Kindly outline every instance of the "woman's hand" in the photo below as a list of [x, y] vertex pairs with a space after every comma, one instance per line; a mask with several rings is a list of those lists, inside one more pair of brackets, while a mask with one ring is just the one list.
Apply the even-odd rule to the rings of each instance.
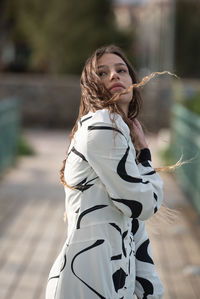
[[138, 138], [138, 146], [137, 150], [141, 150], [145, 148], [148, 148], [148, 144], [147, 144], [145, 136], [141, 125], [139, 121], [135, 118], [133, 119], [131, 119], [133, 124], [133, 128], [134, 132]]

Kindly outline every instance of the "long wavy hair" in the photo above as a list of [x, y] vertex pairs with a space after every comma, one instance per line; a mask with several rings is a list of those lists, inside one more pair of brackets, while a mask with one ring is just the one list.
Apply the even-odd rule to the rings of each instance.
[[[100, 78], [98, 74], [97, 63], [99, 58], [108, 53], [117, 55], [124, 61], [127, 66], [133, 84], [138, 84], [138, 79], [136, 74], [132, 66], [124, 54], [121, 49], [113, 45], [98, 48], [86, 62], [81, 75], [80, 86], [81, 84], [81, 98], [78, 117], [72, 130], [70, 136], [70, 142], [78, 128], [78, 123], [81, 117], [85, 115], [90, 111], [94, 111], [106, 108], [109, 110], [110, 115], [120, 114], [123, 119], [130, 129], [130, 133], [133, 144], [137, 149], [137, 137], [132, 129], [133, 125], [131, 120], [139, 115], [142, 105], [142, 100], [140, 92], [136, 87], [132, 91], [133, 96], [129, 106], [128, 113], [127, 117], [118, 104], [118, 98], [120, 97], [121, 93], [113, 96], [110, 92], [102, 83]], [[61, 168], [60, 173], [60, 180], [65, 186], [69, 187], [65, 180], [64, 173], [66, 158], [63, 162], [62, 170]], [[111, 118], [112, 122], [115, 123], [115, 119]]]
[[[125, 123], [127, 124], [130, 130], [130, 135], [135, 148], [139, 154], [138, 145], [138, 137], [134, 134], [132, 119], [138, 117], [142, 107], [142, 99], [141, 94], [139, 88], [143, 86], [152, 78], [157, 74], [163, 74], [165, 73], [172, 74], [166, 71], [162, 72], [157, 72], [153, 73], [148, 76], [144, 77], [142, 81], [139, 82], [135, 71], [130, 63], [120, 48], [114, 45], [111, 45], [99, 48], [93, 53], [93, 54], [86, 62], [81, 75], [80, 86], [81, 84], [81, 98], [78, 117], [72, 130], [70, 136], [70, 143], [78, 127], [78, 123], [81, 117], [85, 115], [90, 111], [94, 111], [106, 108], [108, 109], [111, 120], [115, 126], [115, 117], [116, 113], [120, 114]], [[105, 88], [98, 74], [98, 69], [97, 67], [98, 59], [102, 57], [105, 54], [114, 54], [120, 57], [125, 63], [128, 69], [130, 76], [132, 80], [132, 85], [126, 90], [116, 94], [112, 95], [109, 90]], [[129, 105], [128, 112], [127, 117], [118, 104], [118, 100], [121, 94], [132, 91], [132, 99]], [[64, 173], [66, 161], [67, 157], [63, 162], [62, 167], [60, 171], [60, 182], [67, 187], [74, 189], [66, 183], [64, 176]], [[162, 170], [167, 168], [158, 168], [155, 170]], [[168, 169], [171, 169], [169, 165]]]
[[[116, 113], [120, 114], [125, 123], [127, 124], [130, 130], [130, 135], [137, 153], [139, 154], [138, 139], [134, 132], [133, 128], [132, 119], [138, 117], [141, 111], [142, 105], [142, 99], [139, 87], [143, 87], [143, 86], [156, 75], [160, 75], [165, 74], [174, 75], [167, 71], [159, 72], [155, 72], [145, 77], [139, 82], [136, 73], [128, 60], [120, 48], [114, 45], [110, 45], [104, 47], [98, 48], [86, 62], [81, 75], [80, 86], [81, 84], [81, 98], [78, 117], [70, 134], [70, 143], [74, 136], [74, 135], [78, 128], [78, 123], [81, 117], [85, 115], [90, 111], [97, 111], [105, 108], [108, 109], [111, 120], [114, 126]], [[125, 62], [132, 80], [132, 85], [124, 91], [112, 95], [109, 90], [105, 88], [98, 74], [97, 63], [99, 58], [105, 54], [114, 54], [120, 57]], [[121, 94], [132, 91], [132, 99], [129, 105], [128, 112], [127, 117], [118, 104], [118, 100]], [[163, 219], [167, 219], [167, 223], [171, 220], [175, 220], [175, 212], [165, 206], [164, 206], [159, 218], [163, 221]], [[64, 159], [62, 167], [60, 171], [60, 180], [63, 185], [71, 189], [75, 188], [67, 184], [64, 177], [64, 173], [66, 160], [68, 158]], [[175, 165], [159, 168], [155, 168], [156, 171], [160, 171], [173, 170], [183, 164], [180, 159]], [[66, 210], [64, 216], [64, 221], [66, 221]]]

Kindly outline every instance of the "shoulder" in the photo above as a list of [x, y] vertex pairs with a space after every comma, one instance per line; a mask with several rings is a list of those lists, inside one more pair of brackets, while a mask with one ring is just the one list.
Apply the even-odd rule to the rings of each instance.
[[[111, 115], [107, 109], [103, 109], [95, 112], [91, 112], [81, 118], [79, 124], [79, 128], [75, 136], [77, 147], [86, 158], [89, 162], [91, 155], [95, 155], [98, 153], [105, 153], [106, 157], [111, 155], [120, 148], [119, 150], [126, 149], [130, 141], [130, 133], [129, 128], [123, 120], [119, 114]], [[114, 123], [112, 120], [114, 116]]]
[[116, 114], [111, 113], [111, 115], [107, 109], [103, 109], [101, 110], [97, 110], [96, 112], [88, 114], [89, 115], [84, 116], [82, 122], [87, 119], [88, 120], [84, 122], [85, 124], [85, 128], [88, 132], [96, 130], [112, 130], [116, 132], [120, 133], [126, 137], [129, 140], [130, 132], [129, 128], [120, 115], [116, 113]]

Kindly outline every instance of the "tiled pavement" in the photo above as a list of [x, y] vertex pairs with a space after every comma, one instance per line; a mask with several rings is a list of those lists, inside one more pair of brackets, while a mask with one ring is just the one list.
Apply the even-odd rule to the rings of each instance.
[[[58, 172], [65, 154], [67, 143], [67, 133], [60, 131], [35, 131], [31, 130], [24, 133], [37, 152], [36, 156], [20, 158], [15, 168], [9, 171], [0, 182], [0, 299], [44, 299], [44, 291], [49, 270], [66, 237], [66, 229], [63, 221], [64, 201], [64, 192], [59, 180]], [[154, 258], [157, 268], [166, 289], [164, 299], [196, 299], [200, 297], [200, 226], [196, 222], [196, 214], [182, 193], [172, 177], [167, 174], [163, 175], [165, 188], [165, 202], [171, 207], [180, 211], [178, 218], [171, 224], [161, 221], [165, 216], [161, 215], [147, 223], [151, 240]], [[155, 163], [159, 164], [155, 150], [159, 141], [155, 138], [149, 138], [149, 143], [152, 150]]]

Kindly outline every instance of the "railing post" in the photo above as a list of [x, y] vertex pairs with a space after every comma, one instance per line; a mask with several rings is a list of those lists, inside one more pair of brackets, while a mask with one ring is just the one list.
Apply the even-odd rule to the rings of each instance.
[[200, 132], [200, 117], [179, 104], [174, 104], [172, 111], [172, 143], [171, 141], [172, 148], [171, 152], [175, 161], [177, 161], [183, 153], [183, 161], [186, 161], [186, 164], [182, 166], [176, 171], [176, 175], [179, 182], [185, 192], [191, 200], [197, 211], [200, 216]]
[[18, 149], [18, 145], [20, 129], [20, 103], [18, 99], [15, 99], [11, 98], [9, 99], [1, 100], [0, 103], [0, 174], [7, 168], [11, 166], [13, 163], [16, 157]]

